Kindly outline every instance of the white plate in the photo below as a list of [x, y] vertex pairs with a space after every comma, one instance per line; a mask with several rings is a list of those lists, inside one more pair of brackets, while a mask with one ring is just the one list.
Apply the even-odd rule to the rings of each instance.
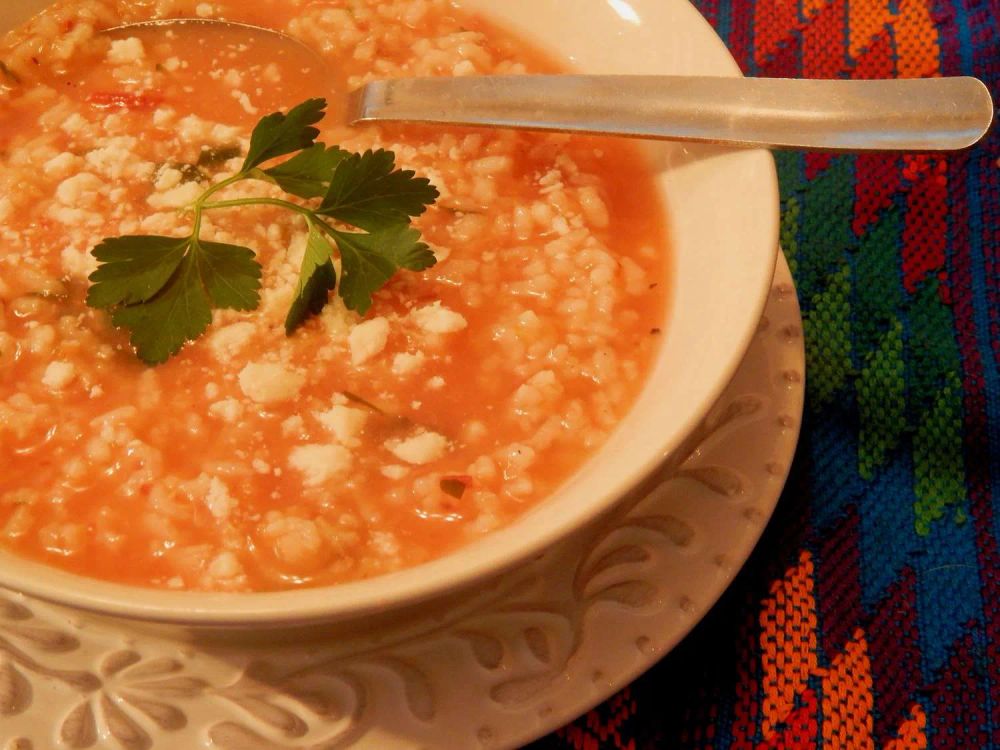
[[359, 638], [280, 647], [197, 647], [128, 630], [126, 626], [82, 621], [54, 607], [12, 594], [0, 598], [0, 733], [9, 740], [2, 750], [44, 750], [82, 747], [253, 750], [362, 748], [371, 750], [514, 747], [561, 726], [635, 678], [672, 648], [713, 605], [750, 554], [776, 504], [793, 457], [803, 405], [804, 354], [799, 310], [787, 265], [781, 257], [766, 312], [750, 350], [729, 387], [695, 435], [682, 460], [659, 475], [654, 489], [632, 506], [563, 542], [494, 587], [448, 611], [425, 610], [415, 620]]

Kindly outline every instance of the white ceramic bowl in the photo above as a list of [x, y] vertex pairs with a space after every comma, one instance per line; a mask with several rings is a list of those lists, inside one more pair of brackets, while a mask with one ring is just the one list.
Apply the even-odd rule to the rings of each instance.
[[[160, 592], [85, 579], [0, 552], [0, 585], [79, 610], [156, 624], [201, 628], [267, 629], [306, 625], [367, 623], [374, 614], [390, 618], [412, 605], [441, 597], [461, 597], [464, 588], [483, 585], [550, 546], [554, 541], [609, 512], [667, 460], [708, 411], [734, 373], [758, 324], [775, 265], [778, 236], [778, 189], [773, 160], [766, 150], [739, 151], [704, 145], [650, 144], [648, 151], [666, 205], [672, 256], [662, 348], [639, 400], [604, 448], [556, 493], [512, 525], [437, 561], [367, 581], [293, 592], [253, 594], [211, 594]], [[670, 0], [456, 0], [463, 9], [481, 12], [539, 44], [582, 73], [739, 75], [738, 66], [692, 5]], [[47, 5], [46, 0], [6, 0], [0, 7], [0, 32]], [[689, 33], [695, 26], [708, 33]]]

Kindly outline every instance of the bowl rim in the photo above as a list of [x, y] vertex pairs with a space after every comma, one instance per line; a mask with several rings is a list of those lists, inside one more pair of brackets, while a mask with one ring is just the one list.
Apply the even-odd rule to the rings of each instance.
[[[17, 566], [0, 565], [0, 586], [61, 606], [102, 616], [161, 625], [207, 628], [289, 627], [341, 622], [444, 597], [500, 575], [538, 555], [558, 541], [594, 519], [594, 511], [538, 530], [514, 549], [502, 549], [502, 542], [524, 517], [442, 557], [403, 570], [363, 580], [290, 591], [241, 593], [176, 592], [109, 582], [62, 570], [0, 550], [0, 561], [15, 560]], [[778, 252], [779, 224], [779, 196], [777, 174], [772, 155], [764, 149], [732, 149], [740, 152], [766, 155], [767, 167], [760, 188], [773, 208], [767, 239], [772, 251], [753, 306], [752, 321], [746, 325], [703, 403], [674, 433], [674, 437], [640, 465], [618, 477], [613, 488], [588, 505], [610, 510], [624, 497], [651, 477], [702, 421], [728, 385], [749, 348], [765, 306]], [[699, 28], [716, 59], [712, 62], [721, 75], [738, 76], [742, 74], [733, 56], [708, 22], [688, 0], [673, 0], [691, 25]], [[466, 564], [459, 568], [453, 560], [464, 555]], [[440, 574], [445, 566], [453, 570], [449, 575]]]

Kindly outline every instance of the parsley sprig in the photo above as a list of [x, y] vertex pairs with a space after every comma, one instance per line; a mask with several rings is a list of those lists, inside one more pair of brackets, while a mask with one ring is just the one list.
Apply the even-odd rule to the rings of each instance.
[[[213, 309], [254, 310], [259, 306], [262, 272], [251, 248], [206, 241], [200, 237], [204, 212], [258, 205], [277, 206], [301, 215], [307, 225], [308, 237], [296, 291], [284, 324], [288, 336], [325, 306], [336, 289], [347, 307], [364, 315], [372, 305], [372, 295], [401, 269], [421, 271], [433, 266], [436, 258], [410, 223], [438, 198], [438, 190], [426, 179], [416, 177], [413, 171], [396, 169], [394, 153], [383, 150], [352, 153], [316, 142], [320, 132], [315, 126], [325, 115], [326, 100], [311, 99], [284, 113], [274, 113], [262, 118], [253, 131], [247, 155], [238, 173], [207, 188], [189, 208], [193, 226], [188, 237], [128, 236], [105, 239], [91, 251], [100, 264], [92, 275], [86, 304], [110, 311], [113, 325], [127, 329], [139, 357], [148, 364], [162, 363], [205, 332], [211, 322]], [[246, 179], [270, 182], [306, 204], [268, 197], [213, 200], [218, 192]], [[333, 260], [335, 247], [341, 262], [339, 285]], [[265, 168], [265, 163], [291, 155], [287, 160]]]

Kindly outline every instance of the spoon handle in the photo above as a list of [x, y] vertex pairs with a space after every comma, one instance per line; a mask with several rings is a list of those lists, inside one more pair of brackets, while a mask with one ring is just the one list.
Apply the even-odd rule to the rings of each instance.
[[896, 150], [953, 150], [968, 147], [985, 135], [994, 115], [989, 89], [978, 79], [967, 77], [896, 80], [813, 80], [709, 77], [560, 75], [398, 79], [375, 81], [353, 93], [349, 111], [352, 123], [400, 121], [588, 133], [825, 151]]

